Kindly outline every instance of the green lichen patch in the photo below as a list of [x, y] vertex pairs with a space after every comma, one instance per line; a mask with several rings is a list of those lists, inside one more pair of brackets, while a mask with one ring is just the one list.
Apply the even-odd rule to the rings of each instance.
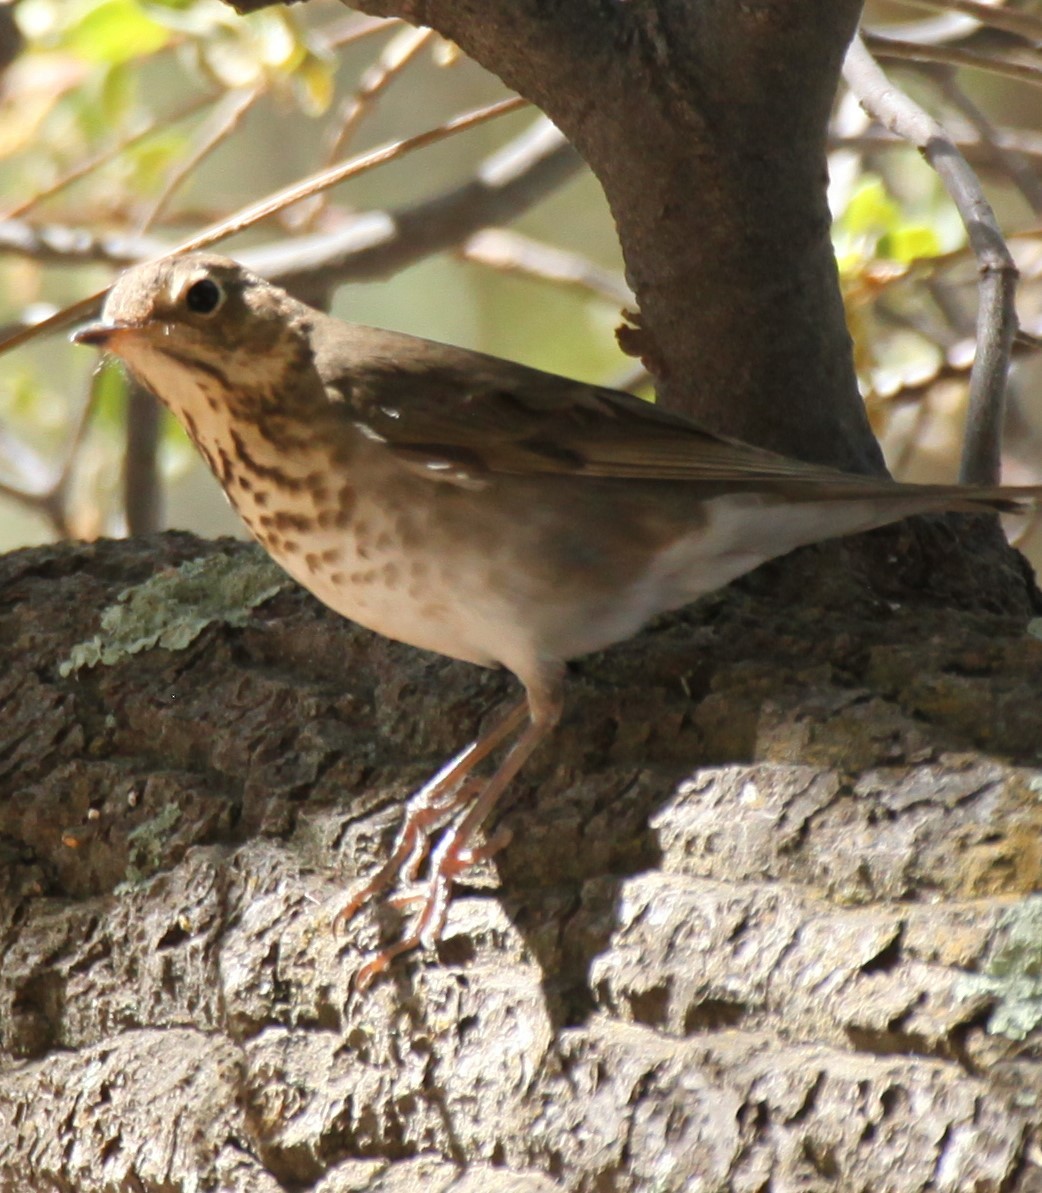
[[1031, 896], [1005, 912], [997, 925], [1000, 941], [982, 972], [965, 976], [959, 983], [957, 994], [962, 998], [976, 998], [983, 994], [996, 1000], [988, 1022], [989, 1032], [1020, 1041], [1042, 1024], [1042, 896]]
[[207, 626], [215, 622], [235, 626], [244, 624], [250, 611], [293, 582], [262, 552], [246, 553], [240, 551], [192, 560], [176, 569], [168, 569], [119, 594], [117, 601], [102, 613], [100, 634], [75, 646], [58, 668], [63, 678], [84, 667], [114, 664], [137, 652], [158, 647], [170, 650], [184, 650]]
[[128, 835], [130, 854], [127, 866], [126, 884], [121, 884], [118, 890], [127, 889], [149, 877], [160, 868], [166, 839], [182, 818], [182, 810], [173, 804], [165, 807], [154, 817], [139, 824]]

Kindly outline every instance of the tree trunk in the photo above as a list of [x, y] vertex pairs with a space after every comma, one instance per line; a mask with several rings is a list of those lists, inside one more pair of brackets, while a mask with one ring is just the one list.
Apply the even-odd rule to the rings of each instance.
[[[602, 185], [616, 222], [630, 283], [640, 304], [640, 325], [624, 339], [653, 372], [660, 401], [721, 432], [792, 455], [860, 471], [879, 472], [884, 467], [859, 397], [832, 248], [826, 193], [826, 129], [842, 61], [862, 8], [861, 0], [756, 0], [740, 4], [679, 0], [608, 4], [592, 0], [352, 0], [364, 12], [433, 27], [546, 112], [580, 152]], [[241, 11], [259, 6], [256, 0], [232, 0]]]
[[[338, 940], [329, 926], [338, 895], [384, 853], [405, 796], [512, 694], [508, 678], [398, 646], [339, 620], [288, 583], [271, 601], [243, 610], [274, 583], [254, 548], [182, 536], [25, 550], [0, 560], [0, 835], [7, 861], [2, 892], [0, 1187], [13, 1189], [432, 1190], [673, 1189], [1027, 1190], [1039, 1188], [1038, 957], [1042, 816], [1038, 793], [1041, 643], [1025, 632], [1030, 600], [1018, 575], [1006, 575], [1007, 609], [952, 612], [944, 589], [909, 603], [901, 576], [880, 561], [915, 551], [920, 538], [906, 529], [872, 534], [839, 571], [822, 552], [803, 552], [801, 570], [772, 566], [574, 671], [564, 726], [524, 775], [502, 820], [514, 833], [496, 868], [458, 894], [439, 953], [402, 959], [366, 994], [351, 992], [351, 972], [395, 917], [365, 913]], [[101, 612], [155, 575], [148, 597], [99, 630]], [[210, 569], [186, 589], [182, 564], [197, 557]], [[63, 660], [105, 658], [71, 672]]]
[[[772, 565], [573, 671], [564, 725], [515, 785], [510, 847], [456, 897], [438, 954], [404, 957], [367, 993], [352, 992], [351, 973], [395, 922], [391, 910], [367, 911], [337, 939], [329, 923], [346, 887], [384, 856], [404, 799], [513, 693], [509, 678], [391, 644], [339, 619], [270, 571], [251, 547], [178, 536], [23, 551], [0, 560], [0, 922], [0, 1189], [509, 1191], [840, 1190], [1019, 1193], [1042, 1188], [1039, 948], [1042, 926], [1039, 776], [1042, 644], [1026, 631], [1037, 594], [983, 520], [907, 525]], [[823, 133], [843, 50], [860, 10], [854, 0], [658, 0], [637, 4], [519, 0], [368, 0], [367, 9], [432, 24], [545, 108], [589, 160], [609, 195], [643, 317], [633, 340], [657, 375], [665, 401], [718, 429], [798, 455], [872, 472], [880, 462], [857, 396], [827, 233]]]

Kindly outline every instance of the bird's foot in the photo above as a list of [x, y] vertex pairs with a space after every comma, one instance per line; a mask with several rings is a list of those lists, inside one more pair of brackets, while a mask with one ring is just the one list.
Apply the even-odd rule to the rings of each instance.
[[394, 893], [388, 901], [395, 907], [404, 907], [419, 904], [409, 932], [393, 944], [371, 955], [355, 974], [353, 985], [358, 990], [363, 990], [401, 954], [417, 947], [432, 949], [441, 937], [446, 921], [452, 888], [458, 876], [472, 866], [487, 860], [508, 844], [512, 836], [510, 829], [500, 828], [489, 840], [478, 846], [471, 846], [457, 824], [446, 832], [431, 855], [431, 872], [428, 880]]
[[[355, 976], [355, 988], [364, 989], [399, 955], [417, 946], [432, 947], [439, 939], [445, 923], [452, 886], [462, 872], [479, 861], [485, 861], [506, 845], [511, 834], [502, 829], [478, 847], [471, 843], [505, 789], [538, 744], [550, 731], [560, 715], [559, 674], [553, 672], [555, 682], [533, 708], [532, 694], [501, 717], [492, 728], [453, 759], [410, 800], [404, 822], [387, 861], [370, 878], [355, 888], [335, 917], [335, 925], [351, 919], [363, 905], [402, 879], [412, 884], [430, 853], [429, 876], [423, 883], [402, 893], [403, 902], [420, 904], [407, 936], [369, 958]], [[472, 777], [473, 768], [511, 738], [515, 737], [495, 772], [485, 781]], [[430, 847], [435, 832], [451, 821], [432, 853]], [[521, 728], [531, 710], [529, 725]]]
[[404, 819], [388, 858], [371, 877], [356, 885], [334, 918], [334, 928], [350, 921], [365, 904], [385, 892], [401, 879], [407, 884], [414, 883], [429, 852], [433, 835], [454, 812], [472, 802], [480, 791], [480, 784], [468, 778], [449, 789], [438, 785], [441, 775], [437, 775], [408, 801]]

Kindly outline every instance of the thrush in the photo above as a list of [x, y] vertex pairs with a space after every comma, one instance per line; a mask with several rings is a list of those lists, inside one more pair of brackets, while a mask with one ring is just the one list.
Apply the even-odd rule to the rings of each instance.
[[[561, 717], [566, 661], [629, 638], [656, 615], [680, 606], [801, 545], [869, 529], [921, 512], [1010, 510], [1039, 496], [1038, 489], [915, 486], [846, 474], [727, 439], [632, 395], [574, 381], [457, 347], [345, 322], [311, 308], [227, 258], [194, 252], [132, 267], [112, 286], [100, 320], [74, 338], [116, 354], [180, 421], [253, 536], [289, 574], [333, 610], [388, 637], [475, 664], [506, 668], [523, 684], [524, 698], [439, 771], [410, 801], [387, 862], [351, 893], [339, 915], [343, 920], [400, 879], [413, 884], [428, 861], [416, 915], [402, 939], [370, 959], [355, 977], [363, 987], [405, 949], [433, 945], [444, 927], [452, 884], [463, 870], [505, 843], [503, 833], [475, 843], [498, 798]], [[501, 749], [501, 762], [484, 781], [472, 775], [480, 761]]]

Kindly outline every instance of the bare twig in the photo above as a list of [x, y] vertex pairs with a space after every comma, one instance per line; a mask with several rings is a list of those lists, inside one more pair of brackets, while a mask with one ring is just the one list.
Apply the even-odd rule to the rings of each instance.
[[[829, 150], [851, 150], [857, 152], [871, 152], [894, 147], [907, 147], [908, 142], [875, 124], [860, 132], [852, 134], [829, 134]], [[993, 133], [993, 143], [1004, 153], [1042, 162], [1042, 134], [1030, 129], [994, 128]], [[994, 156], [987, 145], [978, 137], [954, 136], [954, 141], [964, 156], [982, 168], [995, 166]]]
[[375, 149], [336, 166], [321, 170], [248, 206], [181, 243], [174, 252], [184, 252], [204, 248], [245, 230], [279, 213], [296, 202], [309, 198], [343, 182], [463, 131], [527, 106], [528, 101], [517, 95], [451, 119], [436, 127]]
[[998, 131], [984, 113], [959, 85], [954, 75], [949, 69], [942, 73], [941, 88], [946, 98], [960, 112], [976, 131], [984, 148], [991, 156], [995, 164], [1006, 173], [1034, 212], [1042, 212], [1042, 183], [1021, 154], [1004, 147]]
[[915, 145], [941, 177], [965, 225], [969, 242], [976, 256], [980, 276], [977, 327], [977, 349], [971, 374], [968, 420], [959, 479], [968, 483], [995, 484], [999, 477], [1004, 394], [1016, 318], [1014, 303], [1017, 269], [976, 176], [941, 125], [889, 80], [867, 49], [863, 40], [856, 35], [845, 60], [844, 77], [868, 114]]
[[[309, 237], [300, 237], [244, 252], [252, 267], [284, 285], [327, 286], [336, 282], [386, 276], [433, 252], [456, 246], [481, 227], [510, 221], [574, 176], [582, 166], [581, 159], [555, 127], [543, 117], [479, 165], [474, 177], [448, 190], [405, 207], [362, 212], [343, 228]], [[103, 263], [121, 268], [175, 251], [169, 243], [153, 236], [96, 233], [60, 225], [38, 227], [21, 220], [0, 220], [0, 254], [24, 256], [39, 263], [67, 266]], [[26, 327], [21, 323], [0, 328], [0, 341]]]
[[170, 247], [159, 239], [142, 235], [96, 234], [83, 229], [54, 225], [36, 227], [21, 219], [0, 220], [0, 253], [25, 257], [42, 264], [70, 265], [104, 263], [122, 267], [163, 254]]
[[374, 17], [354, 12], [332, 22], [316, 34], [325, 49], [331, 51], [338, 50], [374, 35], [391, 30], [403, 23], [397, 18]]
[[[432, 30], [405, 26], [383, 47], [377, 58], [363, 73], [356, 90], [341, 106], [333, 122], [333, 132], [325, 156], [326, 166], [332, 164], [344, 151], [366, 115], [372, 111], [379, 97], [406, 69], [419, 53], [436, 35]], [[329, 203], [328, 193], [318, 197], [310, 204], [299, 204], [297, 211], [287, 213], [286, 224], [292, 231], [303, 231], [316, 226]]]
[[467, 239], [460, 251], [465, 259], [505, 273], [517, 274], [558, 285], [577, 289], [623, 307], [634, 307], [635, 300], [631, 290], [617, 273], [602, 268], [579, 254], [540, 242], [518, 233], [496, 228], [481, 231]]
[[1042, 63], [1036, 66], [991, 55], [982, 54], [949, 46], [940, 47], [867, 33], [862, 34], [863, 45], [877, 57], [885, 60], [943, 64], [951, 66], [972, 68], [1019, 80], [1034, 86], [1042, 86]]
[[160, 528], [162, 517], [162, 494], [158, 471], [158, 452], [162, 413], [162, 408], [144, 388], [132, 379], [128, 379], [125, 444], [122, 481], [123, 499], [127, 532], [132, 535], [151, 533]]
[[1042, 19], [1008, 6], [985, 4], [975, 0], [904, 0], [909, 4], [921, 8], [945, 12], [959, 12], [969, 16], [984, 26], [1005, 31], [1032, 41], [1042, 41]]
[[[248, 206], [229, 218], [220, 221], [172, 249], [165, 249], [160, 252], [183, 252], [207, 247], [269, 218], [291, 204], [370, 170], [505, 114], [527, 107], [527, 101], [519, 97], [513, 97], [454, 118], [434, 128], [404, 139], [387, 144], [331, 169], [322, 171]], [[0, 341], [0, 354], [9, 351], [42, 335], [54, 333], [96, 315], [108, 288], [82, 299], [29, 328], [23, 329]]]
[[20, 216], [124, 153], [160, 131], [166, 131], [173, 125], [191, 117], [216, 101], [218, 95], [209, 93], [194, 98], [175, 113], [155, 118], [139, 131], [80, 163], [46, 187], [26, 199], [0, 211], [0, 221], [10, 220]]
[[344, 103], [334, 123], [337, 127], [328, 151], [327, 163], [331, 163], [343, 152], [365, 114], [370, 111], [378, 98], [436, 35], [430, 29], [405, 27], [385, 46], [376, 60], [363, 72], [356, 90]]
[[71, 434], [62, 455], [62, 461], [56, 470], [49, 467], [24, 444], [5, 434], [3, 444], [9, 453], [18, 455], [23, 466], [27, 463], [35, 476], [35, 483], [28, 478], [22, 485], [0, 480], [0, 497], [5, 497], [41, 514], [49, 521], [57, 537], [68, 536], [70, 525], [66, 510], [69, 487], [95, 406], [95, 394], [92, 386], [75, 417]]
[[236, 129], [247, 112], [266, 90], [261, 84], [238, 91], [228, 92], [219, 103], [201, 131], [198, 144], [178, 162], [167, 178], [161, 191], [144, 214], [137, 228], [143, 234], [153, 225], [185, 178]]
[[508, 222], [578, 172], [582, 161], [551, 122], [541, 117], [531, 127], [483, 162], [473, 178], [448, 191], [397, 210], [369, 212], [357, 217], [344, 230], [284, 241], [242, 255], [245, 261], [264, 275], [321, 306], [323, 291], [346, 280], [362, 280], [388, 276], [433, 253], [457, 246], [480, 228]]

